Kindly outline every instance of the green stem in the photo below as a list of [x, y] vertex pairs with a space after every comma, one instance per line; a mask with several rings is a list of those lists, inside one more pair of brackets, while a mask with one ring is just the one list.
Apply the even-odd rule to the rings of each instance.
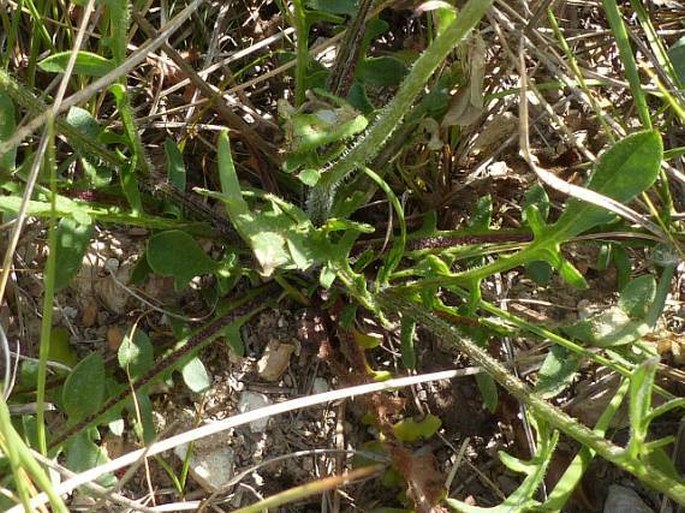
[[306, 82], [306, 73], [309, 61], [308, 42], [308, 26], [304, 6], [302, 0], [293, 0], [293, 22], [296, 33], [296, 56], [295, 79], [295, 103], [297, 107], [301, 105], [305, 102]]
[[610, 26], [615, 38], [621, 60], [624, 66], [626, 77], [629, 83], [640, 118], [645, 129], [652, 129], [652, 124], [645, 96], [641, 86], [639, 74], [629, 39], [628, 33], [617, 5], [616, 0], [601, 0]]
[[59, 496], [55, 494], [52, 484], [40, 465], [36, 462], [21, 436], [17, 433], [12, 424], [8, 407], [4, 399], [0, 395], [0, 446], [7, 455], [11, 466], [17, 489], [25, 511], [33, 511], [29, 504], [30, 494], [26, 481], [27, 475], [31, 477], [42, 490], [48, 495], [53, 511], [60, 513], [67, 513], [67, 509]]
[[516, 377], [504, 366], [471, 340], [456, 332], [450, 324], [408, 300], [390, 291], [384, 291], [378, 298], [382, 309], [400, 313], [425, 325], [429, 330], [446, 341], [451, 342], [463, 353], [481, 367], [516, 399], [527, 405], [533, 414], [600, 455], [601, 457], [638, 477], [643, 483], [681, 503], [685, 502], [685, 485], [676, 481], [657, 469], [629, 456], [625, 450], [611, 443], [559, 409], [549, 404]]
[[42, 307], [43, 313], [42, 317], [36, 389], [36, 424], [38, 444], [40, 452], [45, 456], [47, 455], [47, 440], [44, 415], [45, 403], [45, 390], [47, 374], [47, 362], [49, 357], [52, 332], [53, 307], [55, 292], [56, 258], [57, 246], [57, 225], [56, 202], [57, 198], [56, 185], [56, 170], [54, 150], [54, 118], [49, 116], [45, 136], [49, 139], [45, 164], [49, 168], [51, 188], [51, 208], [52, 214], [49, 218], [48, 255], [45, 270], [43, 303]]

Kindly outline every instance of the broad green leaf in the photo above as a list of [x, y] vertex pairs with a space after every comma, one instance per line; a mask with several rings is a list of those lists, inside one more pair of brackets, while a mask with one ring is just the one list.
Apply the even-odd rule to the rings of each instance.
[[185, 364], [182, 369], [182, 375], [185, 383], [192, 392], [201, 393], [207, 390], [211, 387], [211, 381], [208, 373], [204, 365], [199, 358], [195, 357]]
[[655, 299], [657, 286], [655, 278], [651, 275], [642, 275], [629, 282], [621, 292], [618, 305], [631, 319], [644, 319]]
[[553, 275], [553, 269], [547, 261], [533, 261], [525, 265], [526, 275], [530, 277], [537, 285], [548, 285]]
[[[58, 195], [56, 199], [56, 207], [55, 214], [60, 217], [70, 217], [80, 224], [87, 225], [91, 223], [91, 220], [88, 208], [68, 198]], [[45, 217], [49, 217], [53, 215], [51, 203], [46, 201], [29, 200], [26, 212], [28, 216]], [[14, 213], [18, 212], [22, 202], [22, 198], [18, 196], [4, 196], [0, 195], [0, 211], [6, 211]]]
[[50, 348], [48, 356], [48, 360], [59, 362], [72, 367], [76, 366], [79, 360], [77, 355], [71, 344], [71, 338], [69, 330], [63, 327], [56, 327], [52, 329], [50, 337]]
[[[14, 104], [11, 98], [4, 91], [0, 90], [0, 145], [8, 140], [14, 135], [16, 128], [16, 114]], [[16, 160], [17, 147], [15, 145], [4, 154], [0, 156], [0, 173], [8, 172], [14, 169]]]
[[227, 342], [233, 351], [240, 357], [244, 356], [245, 352], [245, 347], [241, 332], [242, 324], [237, 322], [233, 322], [223, 329], [222, 332]]
[[62, 404], [71, 424], [99, 411], [104, 398], [105, 382], [105, 373], [103, 357], [97, 353], [91, 353], [76, 366], [66, 379], [62, 392]]
[[134, 427], [137, 435], [146, 445], [151, 443], [155, 440], [156, 436], [155, 422], [153, 416], [153, 407], [149, 396], [146, 392], [139, 391], [136, 398], [138, 411], [140, 412], [140, 422], [138, 421], [138, 417], [136, 417]]
[[[112, 174], [112, 168], [102, 163], [98, 156], [89, 151], [84, 148], [76, 147], [75, 149], [79, 157], [86, 176], [89, 180], [91, 186], [95, 188], [103, 187], [111, 182]], [[87, 110], [75, 106], [70, 108], [65, 118], [66, 123], [73, 127], [84, 137], [92, 141], [98, 141], [105, 132], [97, 121]]]
[[186, 171], [182, 153], [174, 141], [168, 138], [165, 141], [167, 177], [170, 183], [180, 190], [185, 190], [186, 186]]
[[340, 105], [324, 106], [312, 113], [304, 112], [292, 113], [286, 123], [286, 137], [289, 141], [292, 152], [297, 153], [310, 152], [318, 148], [347, 139], [363, 131], [369, 125], [366, 117], [359, 113], [347, 103], [339, 101]]
[[548, 353], [539, 372], [538, 381], [535, 387], [535, 391], [539, 393], [544, 398], [548, 399], [554, 397], [564, 390], [570, 384], [578, 369], [580, 364], [580, 360], [576, 355], [560, 345], [554, 345]]
[[378, 347], [383, 341], [382, 337], [374, 336], [364, 333], [353, 327], [351, 330], [351, 332], [355, 341], [359, 347], [364, 350], [369, 350]]
[[249, 241], [255, 256], [261, 266], [263, 274], [269, 277], [275, 269], [286, 266], [290, 260], [289, 253], [286, 246], [286, 240], [284, 236], [279, 233], [271, 231], [261, 230], [258, 224], [256, 224], [250, 227], [250, 231], [254, 230], [254, 232], [250, 237]]
[[474, 211], [468, 221], [468, 227], [475, 229], [489, 230], [492, 217], [492, 211], [493, 209], [492, 198], [490, 194], [479, 197], [477, 202]]
[[321, 269], [319, 277], [319, 282], [321, 286], [325, 289], [329, 289], [333, 283], [336, 277], [336, 271], [332, 267], [328, 265], [324, 265]]
[[440, 418], [429, 413], [423, 420], [418, 421], [413, 418], [406, 418], [396, 423], [393, 427], [393, 432], [399, 441], [406, 442], [413, 442], [421, 438], [426, 439], [432, 436], [440, 429], [442, 422]]
[[[599, 158], [586, 185], [587, 188], [607, 196], [619, 202], [626, 203], [651, 186], [658, 175], [663, 154], [662, 140], [658, 130], [640, 132], [630, 135], [612, 146]], [[594, 227], [611, 221], [614, 216], [610, 211], [572, 197], [558, 220], [549, 230], [551, 236], [558, 241], [565, 241]]]
[[177, 291], [185, 286], [196, 276], [211, 273], [217, 270], [219, 264], [208, 256], [204, 252], [190, 235], [180, 230], [170, 230], [152, 236], [148, 242], [146, 256], [150, 267], [157, 273], [164, 276], [174, 276]]
[[[96, 429], [92, 428], [89, 430], [84, 430], [75, 435], [65, 446], [66, 463], [66, 467], [74, 472], [84, 472], [98, 466], [110, 462], [104, 450], [93, 441], [93, 436], [97, 433], [90, 433]], [[116, 485], [116, 479], [113, 474], [108, 473], [98, 478], [97, 483], [102, 486], [110, 487]]]
[[137, 378], [141, 376], [153, 366], [154, 360], [153, 347], [146, 333], [135, 327], [132, 337], [130, 331], [127, 333], [119, 347], [117, 355], [119, 366], [123, 369], [127, 369], [132, 378]]
[[360, 81], [374, 87], [392, 87], [400, 84], [407, 74], [408, 70], [407, 66], [400, 60], [394, 57], [385, 56], [364, 59], [359, 62], [354, 76]]
[[306, 0], [305, 3], [307, 7], [313, 10], [316, 10], [333, 14], [339, 14], [352, 16], [356, 13], [357, 5], [357, 0]]
[[618, 307], [614, 306], [591, 316], [570, 326], [562, 327], [563, 331], [572, 337], [586, 344], [601, 347], [608, 347], [628, 344], [648, 333], [651, 329], [645, 321], [631, 319], [625, 311]]
[[304, 169], [297, 175], [299, 180], [306, 185], [312, 187], [317, 183], [321, 176], [321, 171], [314, 169], [308, 168]]
[[81, 267], [84, 255], [89, 246], [90, 240], [93, 233], [93, 223], [81, 224], [69, 217], [64, 217], [60, 221], [57, 227], [56, 268], [60, 271], [55, 274], [55, 289], [59, 290], [67, 286], [78, 272]]
[[[74, 70], [74, 74], [96, 77], [101, 77], [113, 70], [116, 67], [112, 61], [97, 54], [85, 51], [79, 51], [77, 55]], [[56, 73], [64, 73], [71, 55], [71, 50], [54, 54], [40, 61], [37, 65], [44, 71]]]
[[480, 373], [475, 376], [476, 383], [478, 387], [482, 397], [484, 405], [489, 412], [494, 412], [497, 406], [498, 400], [498, 394], [497, 385], [494, 379], [490, 376], [484, 373]]
[[97, 120], [86, 110], [80, 107], [74, 106], [68, 110], [65, 120], [69, 125], [77, 129], [85, 136], [93, 140], [99, 137], [103, 130]]

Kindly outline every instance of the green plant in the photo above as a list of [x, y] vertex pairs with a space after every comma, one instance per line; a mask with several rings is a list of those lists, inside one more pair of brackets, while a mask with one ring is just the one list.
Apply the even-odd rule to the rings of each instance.
[[[243, 354], [240, 327], [284, 297], [331, 312], [350, 374], [361, 380], [384, 380], [393, 374], [373, 363], [374, 340], [354, 325], [359, 317], [373, 315], [387, 332], [398, 332], [400, 360], [410, 373], [421, 369], [420, 328], [455, 348], [485, 371], [476, 377], [485, 407], [495, 412], [501, 388], [525, 405], [534, 434], [530, 460], [499, 453], [503, 465], [524, 475], [520, 486], [492, 511], [560, 511], [596, 454], [672, 499], [685, 502], [685, 489], [666, 451], [674, 437], [649, 438], [654, 421], [683, 407], [683, 401], [656, 384], [656, 352], [643, 339], [663, 314], [680, 249], [681, 229], [667, 171], [666, 162], [683, 157], [683, 148], [663, 149], [666, 131], [659, 122], [682, 119], [680, 43], [666, 47], [641, 3], [631, 2], [656, 65], [657, 88], [646, 89], [618, 3], [602, 2], [639, 119], [615, 122], [597, 97], [604, 82], [587, 76], [553, 10], [546, 16], [568, 62], [567, 70], [537, 83], [523, 83], [520, 110], [523, 131], [528, 90], [544, 108], [545, 93], [574, 89], [598, 119], [601, 152], [583, 189], [569, 189], [573, 195], [560, 206], [539, 185], [511, 201], [522, 215], [506, 214], [515, 227], [500, 228], [502, 202], [495, 187], [477, 196], [461, 228], [450, 229], [431, 185], [448, 187], [458, 169], [472, 165], [464, 153], [478, 131], [478, 119], [500, 114], [486, 110], [520, 92], [508, 84], [486, 84], [485, 41], [472, 33], [487, 13], [505, 54], [509, 47], [501, 24], [508, 7], [471, 0], [458, 12], [445, 2], [427, 3], [426, 50], [378, 50], [372, 43], [380, 35], [392, 41], [389, 22], [377, 16], [385, 4], [371, 0], [299, 1], [277, 3], [295, 32], [293, 102], [278, 98], [284, 141], [281, 159], [255, 130], [223, 104], [223, 89], [211, 86], [165, 40], [199, 3], [192, 4], [158, 33], [128, 1], [105, 1], [95, 27], [100, 37], [91, 46], [64, 51], [50, 36], [41, 15], [51, 2], [25, 4], [34, 23], [26, 75], [0, 72], [0, 209], [7, 216], [46, 218], [48, 227], [39, 364], [24, 367], [16, 402], [36, 397], [37, 410], [18, 435], [4, 402], [0, 407], [0, 441], [19, 501], [27, 508], [31, 496], [25, 474], [49, 494], [50, 486], [20, 436], [49, 456], [60, 454], [72, 470], [83, 471], [107, 460], [99, 445], [99, 425], [121, 434], [127, 411], [139, 441], [148, 444], [157, 436], [152, 420], [151, 386], [178, 373], [191, 391], [202, 394], [211, 383], [199, 351], [222, 335], [236, 353]], [[202, 292], [208, 304], [218, 304], [214, 319], [191, 334], [187, 322], [172, 322], [178, 342], [169, 348], [155, 349], [138, 320], [131, 324], [117, 352], [117, 372], [109, 372], [101, 354], [93, 352], [76, 364], [65, 333], [52, 327], [54, 296], [73, 282], [97, 225], [143, 226], [151, 231], [132, 275], [138, 284], [153, 274], [172, 279], [178, 292], [202, 275], [213, 279]], [[147, 54], [126, 55], [137, 34], [132, 18], [148, 38], [142, 49], [163, 48], [231, 129], [243, 131], [241, 141], [222, 128], [209, 155], [217, 160], [219, 190], [195, 189], [203, 198], [222, 202], [228, 217], [219, 216], [199, 198], [185, 193], [196, 117], [186, 119], [181, 137], [149, 139], [139, 110], [140, 98], [129, 73]], [[554, 282], [553, 271], [578, 290], [588, 287], [588, 280], [574, 263], [572, 244], [591, 238], [599, 253], [598, 269], [618, 268], [620, 297], [598, 314], [573, 323], [533, 323], [499, 307], [482, 289], [514, 269], [524, 270], [541, 287]], [[402, 491], [401, 506], [426, 511], [444, 504], [456, 511], [485, 511], [448, 497], [433, 461], [414, 448], [439, 430], [443, 420], [430, 414], [420, 418], [377, 396], [365, 405], [365, 418], [379, 434], [373, 445], [383, 462], [383, 483]], [[576, 380], [583, 363], [610, 368], [622, 377], [622, 384], [592, 430], [548, 402]], [[551, 343], [533, 388], [485, 350], [495, 339], [518, 336]], [[340, 29], [350, 15], [344, 42], [330, 71], [312, 58], [311, 36], [322, 23]], [[570, 467], [544, 501], [537, 494], [562, 433], [581, 446]], [[49, 100], [24, 87], [55, 73], [68, 74], [64, 82], [79, 91], [50, 110]], [[624, 448], [608, 440], [609, 425], [625, 397], [630, 409], [630, 439]], [[651, 234], [631, 226], [622, 205], [638, 201], [653, 217]], [[657, 271], [632, 278], [629, 248], [653, 252], [645, 266]], [[295, 500], [313, 491], [302, 486], [245, 509], [251, 511]], [[46, 430], [45, 403], [55, 403], [67, 421], [56, 434]], [[78, 187], [124, 199], [117, 205], [70, 195]], [[19, 14], [0, 13], [10, 44], [18, 41]], [[371, 198], [387, 202], [391, 211], [385, 238], [378, 228], [380, 216]], [[179, 474], [162, 462], [181, 496], [185, 492], [188, 460]], [[57, 372], [49, 384], [47, 362], [59, 354], [73, 367]], [[46, 127], [38, 149], [17, 144], [44, 123]], [[534, 56], [531, 31], [527, 25], [517, 36]], [[210, 256], [195, 238], [208, 235], [217, 244]], [[344, 482], [341, 476], [311, 487], [320, 492]], [[376, 466], [354, 470], [354, 476], [376, 475]], [[17, 126], [18, 112], [34, 117], [28, 125]], [[262, 57], [249, 61], [237, 76], [243, 77]], [[151, 158], [153, 144], [163, 147], [162, 157]], [[62, 37], [70, 41], [76, 34], [68, 24]], [[262, 186], [245, 179], [248, 167]], [[105, 475], [100, 484], [113, 485], [115, 476]], [[237, 160], [247, 148], [253, 161]], [[561, 126], [560, 116], [551, 108], [551, 119]], [[43, 179], [32, 189], [41, 165]], [[653, 408], [654, 393], [665, 401]], [[64, 509], [53, 493], [53, 508]], [[5, 69], [12, 59], [2, 55]]]

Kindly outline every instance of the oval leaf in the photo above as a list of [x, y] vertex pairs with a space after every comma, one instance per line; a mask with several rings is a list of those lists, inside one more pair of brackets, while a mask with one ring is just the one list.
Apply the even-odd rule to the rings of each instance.
[[[115, 66], [113, 62], [97, 54], [80, 50], [77, 55], [74, 67], [74, 74], [96, 77], [101, 77], [113, 70]], [[66, 51], [54, 54], [44, 59], [38, 64], [41, 69], [48, 72], [60, 73], [64, 73], [72, 51]]]
[[59, 271], [55, 277], [55, 289], [59, 290], [68, 285], [80, 269], [85, 253], [88, 248], [93, 231], [93, 223], [82, 224], [71, 218], [66, 217], [61, 219], [57, 227], [56, 267]]
[[208, 257], [191, 236], [184, 232], [177, 230], [170, 230], [152, 236], [149, 241], [146, 254], [148, 262], [153, 271], [164, 276], [174, 276], [177, 290], [183, 288], [193, 277], [213, 272], [218, 268], [218, 263]]
[[97, 412], [103, 402], [105, 386], [105, 377], [104, 362], [101, 354], [93, 353], [78, 364], [66, 379], [62, 393], [64, 410], [69, 417], [70, 424]]
[[[663, 154], [662, 138], [657, 130], [650, 130], [633, 134], [615, 144], [598, 159], [586, 187], [620, 202], [627, 203], [652, 185], [658, 175]], [[567, 240], [596, 226], [611, 221], [614, 216], [610, 211], [574, 198], [568, 201], [566, 208], [556, 223], [551, 228], [549, 235], [557, 240]]]
[[132, 337], [128, 332], [118, 349], [118, 360], [119, 364], [122, 369], [127, 369], [133, 378], [142, 376], [144, 372], [151, 368], [153, 364], [153, 347], [148, 337], [143, 331], [136, 329]]
[[192, 392], [199, 393], [204, 392], [210, 388], [211, 384], [209, 375], [204, 365], [199, 358], [196, 357], [187, 362], [182, 369], [182, 375], [185, 383]]
[[413, 442], [420, 438], [427, 439], [437, 432], [443, 423], [440, 418], [429, 413], [424, 419], [418, 421], [413, 418], [406, 418], [400, 421], [393, 426], [393, 431], [398, 440], [405, 442]]
[[646, 316], [651, 304], [655, 301], [657, 285], [656, 281], [652, 275], [644, 275], [636, 278], [629, 282], [621, 292], [618, 307], [626, 313], [631, 319], [642, 319]]

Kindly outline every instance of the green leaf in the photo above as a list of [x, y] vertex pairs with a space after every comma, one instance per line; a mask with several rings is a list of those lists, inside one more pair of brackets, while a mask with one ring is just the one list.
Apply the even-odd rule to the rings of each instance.
[[490, 376], [484, 373], [476, 374], [475, 379], [483, 400], [484, 405], [489, 412], [494, 412], [497, 406], [498, 400], [498, 392], [495, 380]]
[[[658, 175], [663, 154], [662, 140], [658, 131], [652, 130], [632, 134], [615, 144], [599, 158], [586, 185], [587, 188], [607, 196], [619, 202], [626, 203], [651, 186]], [[594, 227], [611, 221], [615, 215], [607, 210], [572, 197], [558, 220], [550, 229], [550, 234], [558, 241], [565, 241]]]
[[321, 171], [314, 169], [308, 168], [304, 169], [297, 175], [299, 180], [306, 185], [312, 187], [317, 183], [321, 176]]
[[[55, 214], [61, 217], [70, 217], [79, 223], [86, 225], [91, 222], [88, 208], [70, 199], [57, 195], [56, 210]], [[29, 200], [26, 213], [30, 216], [43, 217], [48, 217], [53, 215], [51, 203], [46, 201]], [[22, 202], [22, 198], [18, 196], [4, 196], [0, 195], [0, 211], [8, 211], [14, 213], [18, 212]]]
[[[290, 143], [291, 151], [295, 153], [302, 153], [311, 152], [317, 148], [342, 141], [362, 132], [368, 125], [368, 119], [342, 100], [335, 98], [337, 105], [325, 105], [313, 112], [297, 112], [290, 115], [286, 123], [286, 136]], [[325, 97], [320, 101], [324, 103], [329, 98]]]
[[308, 8], [319, 11], [326, 12], [333, 14], [339, 14], [352, 16], [356, 13], [357, 7], [357, 0], [306, 0], [305, 3]]
[[[9, 95], [0, 89], [0, 145], [10, 139], [15, 134], [16, 128], [16, 114], [14, 104]], [[14, 169], [16, 160], [17, 147], [13, 146], [9, 151], [0, 156], [0, 173], [8, 172]]]
[[442, 2], [439, 7], [436, 7], [433, 11], [433, 16], [436, 21], [437, 29], [438, 34], [445, 30], [456, 18], [457, 14], [457, 9], [452, 5], [447, 2]]
[[[79, 51], [77, 55], [74, 67], [74, 74], [96, 77], [101, 77], [113, 70], [116, 67], [112, 61], [97, 54], [85, 51]], [[44, 71], [56, 73], [64, 73], [71, 55], [71, 50], [54, 54], [40, 61], [37, 65]]]
[[468, 226], [471, 228], [476, 229], [489, 230], [492, 218], [492, 211], [493, 209], [492, 198], [490, 194], [486, 194], [478, 199], [473, 213], [468, 221]]
[[153, 406], [148, 394], [140, 391], [136, 394], [137, 398], [136, 398], [140, 415], [140, 423], [136, 417], [135, 424], [136, 433], [143, 441], [143, 443], [147, 445], [152, 443], [155, 439], [157, 435], [153, 415]]
[[131, 8], [129, 0], [106, 0], [103, 2], [107, 5], [109, 17], [109, 36], [106, 40], [112, 52], [114, 60], [118, 65], [125, 60], [128, 40], [128, 33], [131, 17]]
[[670, 59], [678, 79], [681, 85], [685, 85], [685, 37], [681, 37], [668, 51], [668, 55]]
[[242, 324], [237, 322], [233, 322], [223, 329], [222, 332], [227, 342], [233, 351], [240, 357], [244, 356], [245, 352], [245, 348], [244, 343], [242, 337], [241, 330]]
[[170, 230], [152, 236], [148, 242], [146, 256], [150, 267], [157, 273], [164, 276], [174, 276], [176, 289], [181, 289], [187, 285], [193, 277], [213, 272], [218, 269], [218, 263], [207, 256], [191, 236], [181, 230]]
[[647, 439], [649, 428], [651, 403], [655, 377], [659, 362], [658, 357], [645, 361], [632, 372], [630, 379], [630, 389], [629, 412], [631, 431], [631, 437], [626, 451], [634, 458], [644, 452], [644, 445]]
[[146, 333], [134, 327], [133, 330], [133, 336], [131, 336], [131, 332], [127, 333], [119, 347], [117, 354], [119, 365], [122, 369], [127, 369], [132, 378], [136, 378], [140, 377], [148, 370], [152, 367], [154, 362], [153, 347]]
[[334, 281], [336, 277], [336, 271], [332, 267], [328, 265], [324, 265], [321, 269], [319, 277], [319, 282], [322, 287], [326, 290], [330, 288]]
[[167, 138], [165, 141], [166, 165], [167, 169], [167, 177], [170, 183], [180, 190], [185, 190], [186, 186], [186, 171], [183, 156], [177, 145], [171, 139]]
[[73, 423], [99, 411], [104, 398], [105, 382], [105, 373], [103, 357], [97, 353], [91, 353], [76, 366], [66, 379], [62, 392], [62, 402], [65, 412], [69, 418], [69, 422]]
[[199, 393], [208, 390], [211, 386], [211, 381], [208, 373], [204, 365], [199, 358], [195, 357], [186, 363], [183, 367], [181, 372], [185, 383], [192, 392]]
[[48, 356], [48, 360], [59, 362], [72, 367], [76, 366], [79, 360], [77, 355], [70, 341], [70, 332], [64, 327], [56, 327], [52, 329], [50, 337], [50, 348]]
[[564, 390], [570, 384], [578, 369], [580, 364], [580, 359], [574, 354], [567, 349], [558, 345], [554, 345], [547, 355], [539, 372], [538, 382], [536, 383], [535, 390], [545, 399], [553, 398]]
[[617, 285], [619, 290], [621, 290], [629, 283], [631, 272], [631, 263], [630, 258], [626, 249], [622, 244], [612, 244], [612, 259], [617, 271]]
[[[524, 197], [523, 210], [529, 206], [535, 206], [544, 220], [548, 217], [550, 206], [550, 201], [545, 189], [538, 182], [525, 192]], [[525, 212], [522, 220], [526, 220]]]
[[529, 263], [525, 267], [527, 276], [529, 276], [537, 285], [548, 285], [552, 277], [553, 269], [547, 261], [534, 261]]
[[[95, 431], [94, 428], [90, 430], [83, 430], [70, 439], [65, 446], [66, 467], [73, 472], [84, 472], [98, 466], [109, 462], [110, 461], [103, 449], [93, 441], [90, 431]], [[116, 485], [116, 479], [114, 475], [110, 473], [106, 473], [97, 479], [97, 483], [102, 486], [110, 487]]]
[[370, 335], [367, 333], [362, 332], [357, 329], [353, 327], [351, 330], [352, 335], [355, 341], [359, 348], [366, 351], [380, 346], [384, 338], [381, 337]]
[[560, 275], [567, 283], [578, 289], [587, 289], [588, 285], [584, 277], [571, 262], [563, 258], [562, 258], [560, 263], [557, 267]]
[[103, 130], [97, 120], [86, 110], [77, 106], [73, 106], [68, 110], [65, 120], [68, 124], [78, 130], [85, 136], [93, 140], [99, 137]]
[[408, 317], [403, 316], [401, 321], [400, 342], [400, 346], [402, 361], [405, 367], [412, 370], [416, 368], [417, 358], [414, 343], [414, 337], [416, 326], [416, 322]]
[[393, 57], [385, 56], [364, 59], [360, 61], [355, 72], [355, 76], [359, 81], [374, 87], [392, 87], [400, 84], [407, 74], [408, 70], [407, 66], [401, 61]]
[[250, 210], [242, 195], [241, 189], [233, 161], [229, 139], [227, 130], [222, 130], [219, 135], [217, 145], [218, 167], [222, 193], [227, 197], [223, 200], [226, 206], [227, 213], [231, 219], [236, 218], [241, 215], [248, 214]]
[[93, 235], [93, 223], [81, 224], [72, 218], [66, 217], [61, 219], [57, 227], [56, 267], [59, 271], [55, 276], [55, 290], [57, 291], [67, 286], [78, 272], [81, 267], [84, 256], [89, 246], [91, 236]]
[[426, 417], [419, 421], [412, 418], [407, 418], [400, 421], [393, 426], [393, 432], [399, 441], [406, 442], [413, 442], [421, 438], [427, 439], [436, 433], [440, 429], [442, 422], [440, 418], [429, 413]]
[[632, 320], [624, 310], [618, 307], [610, 307], [570, 326], [562, 327], [563, 331], [572, 337], [586, 344], [604, 347], [623, 345], [630, 343], [643, 336], [650, 331], [649, 325], [641, 320]]
[[[112, 176], [112, 169], [108, 166], [102, 163], [99, 157], [92, 152], [80, 147], [75, 147], [75, 151], [78, 153], [84, 172], [92, 187], [97, 188], [102, 187], [110, 183]], [[92, 141], [99, 141], [101, 137], [105, 132], [97, 121], [87, 110], [74, 106], [69, 109], [65, 118], [66, 123], [81, 133], [81, 136]]]
[[629, 282], [621, 292], [618, 305], [631, 319], [644, 319], [655, 299], [657, 286], [656, 281], [652, 275], [642, 275]]

